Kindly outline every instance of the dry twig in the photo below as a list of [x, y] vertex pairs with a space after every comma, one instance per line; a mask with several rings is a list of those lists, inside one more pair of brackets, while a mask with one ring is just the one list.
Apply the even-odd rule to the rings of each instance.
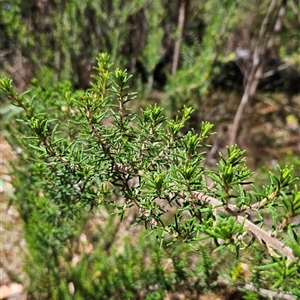
[[233, 128], [231, 136], [230, 143], [232, 145], [236, 143], [237, 135], [244, 110], [255, 93], [260, 79], [265, 65], [268, 58], [274, 45], [276, 36], [281, 29], [283, 17], [285, 13], [286, 9], [287, 0], [282, 0], [281, 4], [279, 8], [275, 23], [269, 39], [266, 46], [264, 51], [262, 51], [263, 43], [266, 33], [267, 27], [271, 20], [271, 18], [275, 11], [278, 0], [272, 0], [267, 13], [262, 24], [260, 31], [259, 36], [256, 47], [254, 52], [252, 66], [245, 89], [239, 106], [234, 119]]

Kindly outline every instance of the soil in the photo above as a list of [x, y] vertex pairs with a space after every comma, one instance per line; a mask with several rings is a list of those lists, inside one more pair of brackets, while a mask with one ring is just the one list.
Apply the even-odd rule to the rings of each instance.
[[8, 169], [8, 159], [12, 157], [12, 152], [10, 146], [4, 138], [2, 134], [0, 134], [0, 217], [0, 287], [0, 299], [17, 300], [26, 300], [26, 294], [24, 291], [24, 285], [27, 281], [25, 273], [22, 270], [23, 265], [22, 260], [26, 245], [22, 230], [22, 222], [11, 198], [13, 194], [13, 188], [11, 184], [11, 176]]

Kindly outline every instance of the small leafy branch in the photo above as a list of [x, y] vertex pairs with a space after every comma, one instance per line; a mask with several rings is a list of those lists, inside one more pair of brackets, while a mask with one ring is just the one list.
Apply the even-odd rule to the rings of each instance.
[[[137, 210], [135, 224], [142, 223], [163, 242], [170, 244], [179, 241], [187, 243], [198, 249], [204, 240], [211, 239], [216, 246], [215, 251], [219, 251], [228, 246], [238, 255], [257, 241], [266, 251], [264, 266], [256, 265], [255, 269], [266, 274], [273, 282], [272, 288], [276, 290], [288, 282], [290, 291], [296, 293], [299, 286], [300, 258], [299, 237], [300, 193], [298, 189], [299, 179], [292, 176], [293, 167], [278, 167], [278, 176], [270, 172], [270, 184], [261, 188], [251, 182], [252, 173], [245, 164], [244, 152], [235, 145], [228, 147], [226, 156], [220, 155], [220, 160], [215, 169], [208, 168], [205, 163], [205, 151], [209, 147], [205, 142], [212, 128], [211, 123], [203, 122], [199, 133], [192, 129], [183, 135], [182, 131], [193, 112], [192, 108], [184, 107], [174, 119], [169, 120], [164, 116], [162, 108], [155, 104], [151, 105], [137, 113], [130, 108], [130, 103], [138, 95], [129, 91], [128, 82], [130, 78], [127, 72], [117, 69], [113, 71], [107, 54], [100, 54], [97, 59], [97, 75], [92, 88], [86, 91], [71, 92], [70, 86], [62, 84], [60, 95], [43, 95], [29, 91], [21, 95], [17, 94], [12, 87], [12, 81], [6, 78], [1, 79], [0, 87], [15, 106], [20, 107], [25, 111], [19, 120], [31, 129], [31, 135], [22, 135], [24, 149], [29, 148], [35, 153], [34, 157], [25, 156], [29, 163], [36, 164], [40, 178], [42, 191], [52, 201], [79, 214], [86, 206], [92, 210], [107, 204], [114, 208], [113, 212], [123, 218], [133, 205]], [[268, 229], [264, 221], [267, 213], [272, 222]]]

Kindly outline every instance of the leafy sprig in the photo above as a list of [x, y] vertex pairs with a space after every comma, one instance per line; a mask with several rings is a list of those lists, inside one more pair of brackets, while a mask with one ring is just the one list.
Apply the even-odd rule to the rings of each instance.
[[[165, 117], [162, 108], [155, 104], [135, 113], [129, 104], [137, 95], [131, 92], [128, 85], [130, 78], [126, 71], [113, 70], [107, 54], [99, 54], [97, 61], [97, 75], [91, 89], [84, 92], [70, 93], [70, 87], [62, 87], [57, 101], [50, 93], [48, 104], [40, 101], [33, 91], [20, 96], [14, 90], [11, 79], [3, 78], [0, 82], [0, 89], [4, 91], [12, 104], [22, 108], [25, 113], [19, 118], [30, 130], [31, 134], [23, 135], [24, 147], [30, 147], [32, 156], [27, 159], [38, 164], [40, 168], [47, 171], [39, 173], [43, 193], [49, 195], [53, 202], [71, 209], [88, 207], [92, 210], [103, 205], [113, 206], [113, 212], [123, 217], [131, 206], [136, 206], [135, 224], [143, 222], [162, 239], [168, 239], [169, 243], [183, 241], [198, 249], [202, 240], [211, 239], [216, 246], [216, 252], [228, 246], [239, 256], [240, 252], [251, 246], [255, 240], [262, 245], [269, 257], [269, 268], [274, 267], [276, 280], [272, 288], [277, 289], [286, 281], [299, 274], [299, 228], [300, 198], [297, 186], [299, 179], [294, 177], [290, 167], [278, 168], [278, 174], [270, 173], [270, 184], [260, 189], [252, 181], [252, 173], [245, 164], [244, 152], [235, 145], [227, 148], [227, 155], [221, 155], [216, 170], [206, 166], [205, 161], [206, 140], [212, 128], [211, 123], [203, 122], [200, 131], [186, 130], [186, 124], [192, 113], [192, 109], [184, 106], [175, 118], [170, 120]], [[262, 215], [268, 211], [272, 219], [272, 234], [268, 234]], [[187, 133], [182, 134], [184, 128]]]

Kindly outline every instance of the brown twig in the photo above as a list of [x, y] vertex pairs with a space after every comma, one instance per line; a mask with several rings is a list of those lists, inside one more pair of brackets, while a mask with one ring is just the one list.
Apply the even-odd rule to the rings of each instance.
[[178, 23], [177, 30], [177, 38], [175, 42], [174, 49], [174, 53], [172, 67], [172, 74], [174, 74], [177, 72], [179, 61], [180, 54], [180, 50], [183, 32], [185, 20], [185, 14], [186, 10], [187, 2], [186, 0], [181, 0], [179, 11]]
[[200, 201], [203, 201], [211, 205], [214, 209], [221, 210], [227, 213], [228, 215], [236, 217], [238, 223], [244, 224], [244, 228], [248, 229], [259, 242], [263, 244], [271, 247], [275, 249], [284, 255], [289, 259], [294, 259], [295, 257], [293, 250], [275, 238], [270, 235], [265, 231], [253, 223], [249, 220], [244, 217], [240, 211], [239, 208], [234, 205], [229, 205], [226, 208], [223, 203], [219, 200], [204, 193], [198, 192], [193, 192], [191, 197]]
[[263, 288], [257, 288], [252, 284], [247, 284], [243, 287], [246, 289], [252, 291], [257, 291], [261, 294], [269, 297], [269, 299], [277, 299], [290, 300], [294, 300], [297, 299], [292, 296], [292, 295], [282, 292], [277, 292], [273, 291]]
[[230, 142], [231, 145], [235, 144], [241, 120], [243, 113], [251, 98], [254, 96], [265, 65], [268, 58], [274, 45], [276, 36], [281, 29], [283, 17], [285, 13], [286, 9], [287, 0], [283, 0], [279, 8], [275, 24], [272, 31], [264, 51], [261, 50], [264, 38], [265, 38], [267, 26], [270, 22], [272, 16], [275, 10], [278, 0], [272, 0], [267, 13], [265, 17], [261, 27], [257, 44], [254, 51], [252, 67], [250, 73], [242, 98], [234, 119], [233, 127]]
[[[238, 287], [251, 291], [255, 291], [261, 294], [266, 296], [270, 299], [274, 299], [291, 300], [296, 300], [296, 298], [291, 294], [286, 293], [282, 292], [277, 292], [273, 291], [263, 288], [258, 288], [253, 285], [255, 284], [250, 283], [248, 284], [242, 285], [238, 285]], [[231, 284], [228, 280], [221, 277], [220, 278], [218, 281], [218, 282], [227, 286]]]

